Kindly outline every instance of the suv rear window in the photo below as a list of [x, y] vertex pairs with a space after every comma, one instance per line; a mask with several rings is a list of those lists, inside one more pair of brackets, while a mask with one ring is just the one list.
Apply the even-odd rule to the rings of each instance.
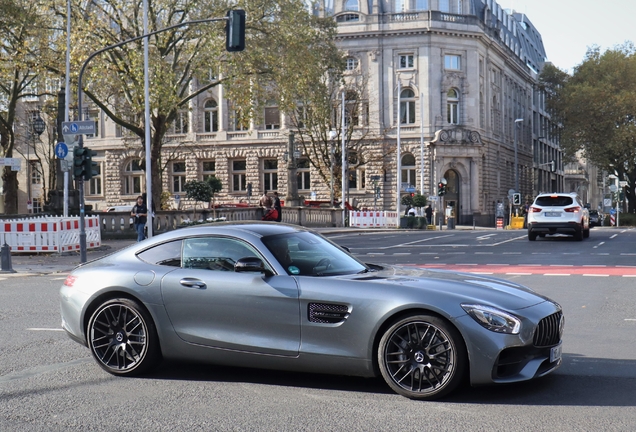
[[537, 197], [535, 204], [544, 207], [562, 207], [572, 205], [573, 201], [572, 197], [564, 196], [543, 196], [541, 197]]

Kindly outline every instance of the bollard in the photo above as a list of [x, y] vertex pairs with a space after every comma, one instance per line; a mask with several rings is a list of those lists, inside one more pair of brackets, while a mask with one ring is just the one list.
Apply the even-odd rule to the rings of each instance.
[[11, 258], [11, 250], [9, 245], [6, 243], [0, 248], [1, 266], [0, 273], [17, 273], [12, 267]]

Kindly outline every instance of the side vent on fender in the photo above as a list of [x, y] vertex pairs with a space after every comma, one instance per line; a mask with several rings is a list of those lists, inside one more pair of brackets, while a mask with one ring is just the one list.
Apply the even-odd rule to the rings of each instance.
[[308, 308], [309, 321], [315, 323], [335, 324], [343, 322], [348, 318], [349, 314], [348, 306], [336, 304], [314, 303], [309, 303]]

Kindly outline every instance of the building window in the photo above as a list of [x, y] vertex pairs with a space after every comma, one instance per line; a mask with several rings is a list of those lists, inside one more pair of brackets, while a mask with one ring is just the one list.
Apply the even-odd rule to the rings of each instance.
[[32, 213], [39, 213], [43, 212], [43, 202], [42, 198], [33, 198], [32, 201]]
[[401, 165], [401, 180], [402, 184], [401, 189], [408, 187], [415, 187], [416, 183], [416, 178], [415, 159], [413, 155], [409, 153], [402, 156]]
[[346, 70], [350, 71], [357, 70], [359, 65], [359, 60], [353, 57], [349, 57], [346, 61]]
[[297, 174], [298, 190], [307, 191], [311, 189], [310, 176], [310, 164], [308, 159], [299, 159], [297, 162]]
[[400, 124], [415, 124], [415, 96], [414, 92], [410, 89], [405, 89], [401, 91], [400, 98]]
[[339, 15], [336, 19], [337, 22], [342, 22], [359, 21], [359, 15], [355, 14], [342, 14], [344, 15]]
[[91, 121], [91, 120], [95, 122], [95, 134], [86, 134], [85, 137], [87, 139], [98, 137], [99, 137], [99, 111], [95, 109], [90, 109], [92, 110], [87, 110], [85, 113], [85, 121]]
[[214, 177], [216, 173], [215, 170], [215, 161], [211, 160], [213, 161], [202, 161], [201, 169], [202, 175], [202, 180], [205, 181], [209, 179], [210, 177]]
[[137, 195], [141, 194], [143, 183], [144, 173], [140, 166], [140, 160], [136, 159], [128, 162], [125, 166], [123, 180], [124, 180], [124, 195]]
[[88, 195], [102, 195], [102, 184], [101, 167], [101, 163], [97, 163], [93, 170], [96, 174], [90, 179], [88, 191]]
[[450, 124], [459, 124], [459, 98], [457, 90], [453, 89], [450, 89], [447, 94], [447, 122]]
[[176, 117], [172, 126], [171, 133], [176, 134], [186, 134], [188, 131], [188, 111], [179, 111], [176, 116]]
[[412, 54], [400, 54], [398, 58], [398, 69], [409, 69], [414, 68], [414, 55]]
[[445, 69], [456, 70], [460, 70], [461, 68], [461, 56], [457, 55], [445, 55]]
[[347, 11], [359, 11], [359, 1], [357, 0], [346, 0], [344, 6], [344, 10]]
[[232, 172], [231, 170], [232, 178], [232, 192], [243, 192], [247, 190], [246, 183], [246, 160], [233, 160], [232, 163]]
[[365, 189], [365, 170], [357, 167], [358, 165], [358, 155], [355, 153], [350, 153], [349, 155], [348, 162], [350, 167], [352, 167], [348, 169], [348, 186], [349, 190], [361, 190]]
[[30, 161], [29, 164], [30, 164], [30, 168], [31, 184], [34, 185], [38, 185], [42, 183], [42, 175], [40, 171], [40, 167], [39, 163], [34, 161]]
[[345, 126], [349, 126], [350, 124], [354, 126], [359, 126], [359, 111], [358, 96], [356, 92], [352, 91], [347, 91], [345, 98]]
[[263, 182], [264, 190], [267, 191], [278, 190], [278, 159], [263, 159]]
[[268, 101], [264, 109], [264, 115], [265, 129], [273, 130], [274, 129], [280, 129], [280, 114], [279, 107], [275, 105], [275, 101]]
[[207, 100], [204, 105], [204, 114], [203, 112], [204, 120], [204, 132], [214, 132], [218, 131], [218, 103], [214, 100]]
[[186, 163], [183, 161], [176, 161], [171, 163], [172, 192], [177, 193], [181, 193], [185, 192], [184, 186], [186, 182]]
[[232, 129], [235, 131], [245, 131], [249, 129], [249, 118], [243, 114], [242, 109], [233, 109], [231, 119]]

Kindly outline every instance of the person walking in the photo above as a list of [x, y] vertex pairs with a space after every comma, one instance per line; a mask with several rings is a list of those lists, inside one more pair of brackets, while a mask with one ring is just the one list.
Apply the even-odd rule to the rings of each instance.
[[144, 201], [142, 196], [138, 196], [136, 205], [133, 208], [131, 214], [134, 218], [134, 224], [137, 234], [137, 241], [140, 242], [145, 239], [145, 235], [144, 231], [147, 220], [148, 209]]
[[267, 195], [267, 191], [264, 191], [264, 192], [259, 201], [259, 205], [266, 211], [266, 210], [271, 208], [272, 206], [272, 202], [271, 198]]
[[431, 205], [429, 204], [425, 209], [425, 214], [427, 219], [428, 225], [431, 225], [432, 223], [432, 215], [433, 213]]
[[282, 220], [282, 210], [281, 201], [277, 191], [275, 191], [274, 194], [274, 200], [273, 205], [274, 209], [278, 212], [276, 220], [277, 222], [281, 222]]

